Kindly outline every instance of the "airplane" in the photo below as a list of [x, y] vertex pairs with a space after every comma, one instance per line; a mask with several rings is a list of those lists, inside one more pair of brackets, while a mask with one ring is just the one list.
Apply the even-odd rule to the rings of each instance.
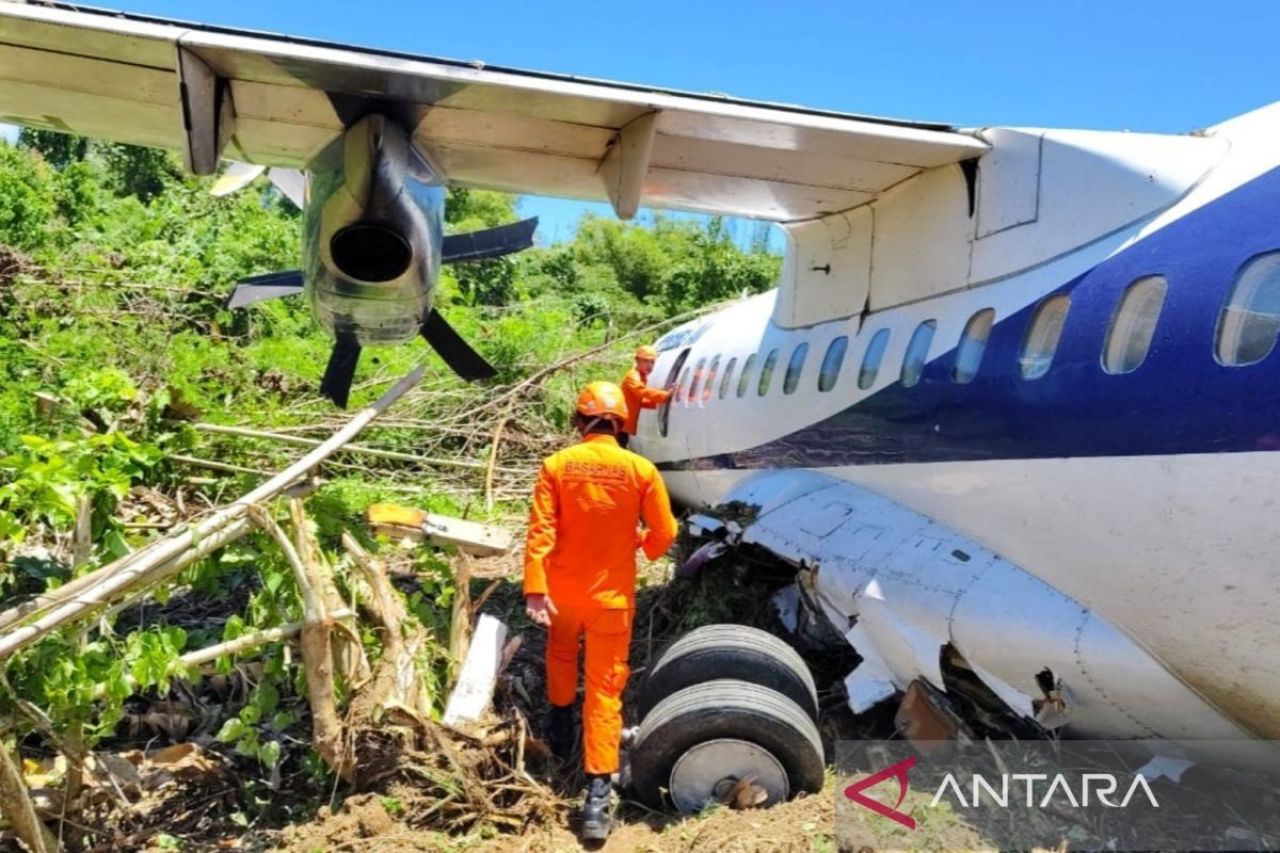
[[[222, 159], [310, 172], [304, 268], [320, 323], [341, 330], [343, 284], [329, 269], [366, 269], [359, 282], [391, 278], [439, 238], [437, 208], [408, 198], [446, 184], [605, 201], [625, 220], [643, 205], [772, 220], [786, 232], [787, 251], [777, 288], [694, 320], [661, 337], [653, 381], [676, 389], [668, 405], [643, 415], [632, 447], [656, 463], [676, 500], [694, 510], [689, 526], [717, 555], [770, 560], [796, 573], [775, 598], [783, 620], [802, 634], [853, 647], [859, 659], [845, 681], [850, 709], [861, 714], [918, 685], [1051, 731], [1095, 738], [1251, 742], [1280, 737], [1280, 540], [1270, 532], [1280, 460], [1279, 357], [1273, 352], [1280, 329], [1280, 103], [1186, 135], [1002, 127], [956, 128], [523, 71], [47, 3], [0, 5], [0, 120], [182, 151], [191, 172], [210, 175]], [[369, 227], [336, 186], [377, 189], [403, 206], [395, 234]], [[415, 291], [412, 311], [394, 294], [371, 322], [401, 340], [429, 308], [430, 291]]]

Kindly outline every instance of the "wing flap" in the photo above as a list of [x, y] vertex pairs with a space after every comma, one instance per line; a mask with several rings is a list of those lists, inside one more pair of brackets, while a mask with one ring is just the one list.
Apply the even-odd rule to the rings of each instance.
[[[125, 141], [180, 149], [190, 140], [174, 74], [179, 48], [197, 57], [229, 85], [236, 114], [229, 156], [267, 165], [303, 167], [344, 127], [333, 102], [364, 98], [422, 108], [414, 139], [449, 183], [613, 202], [620, 215], [630, 215], [637, 204], [796, 221], [856, 207], [922, 170], [980, 156], [989, 147], [981, 140], [936, 124], [902, 122], [733, 99], [419, 57], [63, 7], [0, 3], [0, 114], [18, 122], [65, 129]], [[648, 142], [625, 131], [643, 117]]]

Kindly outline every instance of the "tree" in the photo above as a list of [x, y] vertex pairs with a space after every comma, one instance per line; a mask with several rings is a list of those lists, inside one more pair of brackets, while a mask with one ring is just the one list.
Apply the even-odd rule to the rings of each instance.
[[25, 150], [0, 143], [0, 243], [26, 251], [32, 251], [42, 247], [48, 241], [48, 223], [55, 216], [56, 206], [49, 166]]
[[106, 168], [110, 183], [116, 194], [136, 196], [142, 203], [147, 203], [164, 191], [168, 185], [181, 179], [182, 171], [169, 153], [163, 150], [123, 144], [101, 144], [98, 149]]
[[23, 127], [19, 133], [18, 145], [39, 152], [49, 164], [58, 169], [63, 169], [72, 163], [84, 160], [89, 152], [90, 140], [86, 137], [54, 131], [36, 129]]

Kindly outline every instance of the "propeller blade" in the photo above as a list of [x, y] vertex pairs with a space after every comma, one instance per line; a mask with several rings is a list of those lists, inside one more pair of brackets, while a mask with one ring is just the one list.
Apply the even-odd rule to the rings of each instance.
[[274, 186], [294, 204], [300, 210], [305, 207], [306, 191], [306, 178], [302, 171], [290, 168], [272, 167], [268, 173], [268, 178]]
[[454, 372], [467, 381], [473, 381], [492, 378], [498, 372], [457, 333], [434, 308], [421, 326], [421, 335], [436, 351]]
[[354, 334], [349, 332], [339, 332], [337, 336], [320, 388], [320, 393], [330, 399], [340, 408], [346, 408], [356, 368], [362, 348]]
[[229, 167], [215, 182], [210, 190], [210, 194], [217, 197], [228, 195], [245, 187], [262, 174], [266, 167], [237, 161], [232, 161]]
[[534, 232], [539, 221], [534, 217], [521, 221], [484, 230], [446, 236], [443, 241], [442, 262], [448, 264], [498, 257], [528, 248], [532, 245]]
[[233, 310], [268, 299], [283, 297], [301, 293], [304, 288], [302, 270], [289, 270], [265, 274], [244, 279], [237, 283], [225, 303], [226, 309]]

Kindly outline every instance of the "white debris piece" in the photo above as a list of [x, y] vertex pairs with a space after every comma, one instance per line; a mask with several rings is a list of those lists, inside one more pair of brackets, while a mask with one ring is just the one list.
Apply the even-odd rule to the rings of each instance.
[[491, 702], [508, 632], [507, 626], [500, 620], [484, 613], [479, 619], [469, 647], [459, 680], [448, 701], [444, 717], [445, 724], [453, 726], [465, 722], [478, 720], [484, 713]]

